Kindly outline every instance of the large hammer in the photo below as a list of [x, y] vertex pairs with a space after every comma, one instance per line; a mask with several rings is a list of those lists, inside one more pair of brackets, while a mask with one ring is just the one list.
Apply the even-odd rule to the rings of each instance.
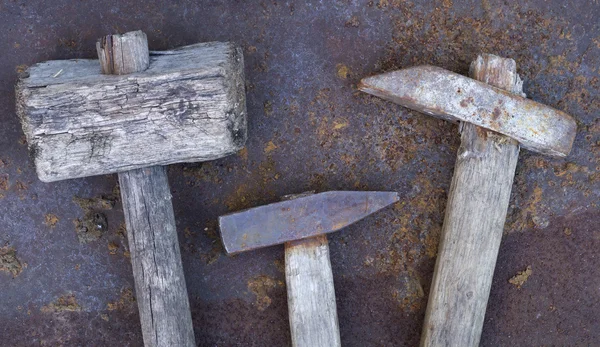
[[120, 35], [108, 35], [96, 44], [100, 60], [75, 60], [42, 62], [31, 67], [17, 84], [17, 109], [40, 180], [47, 182], [65, 179], [118, 172], [144, 342], [145, 346], [195, 346], [190, 310], [165, 165], [180, 162], [197, 162], [219, 158], [233, 153], [242, 148], [246, 139], [246, 114], [242, 50], [234, 44], [214, 42], [197, 44], [167, 51], [149, 53], [146, 35], [141, 30]]
[[394, 192], [366, 192], [333, 191], [313, 195], [310, 193], [288, 196], [283, 201], [219, 217], [221, 237], [226, 250], [230, 254], [278, 244], [285, 243], [285, 272], [287, 288], [289, 317], [293, 347], [337, 347], [341, 346], [338, 324], [334, 286], [326, 233], [337, 231], [397, 201], [399, 195]]
[[420, 66], [387, 73], [363, 79], [360, 86], [361, 90], [424, 113], [460, 123], [461, 141], [451, 185], [421, 340], [421, 346], [478, 346], [481, 333], [495, 265], [502, 235], [520, 146], [541, 153], [561, 157], [569, 154], [576, 132], [576, 123], [570, 116], [562, 112], [524, 98], [522, 94], [522, 82], [517, 74], [515, 61], [491, 55], [480, 55], [471, 65], [470, 74], [472, 79], [433, 66]]

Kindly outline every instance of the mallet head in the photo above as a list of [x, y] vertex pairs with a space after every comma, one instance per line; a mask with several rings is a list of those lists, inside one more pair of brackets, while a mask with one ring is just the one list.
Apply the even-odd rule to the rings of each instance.
[[390, 72], [365, 78], [361, 81], [360, 90], [420, 112], [454, 122], [468, 122], [508, 136], [520, 142], [521, 146], [535, 152], [562, 157], [570, 152], [576, 133], [576, 124], [573, 118], [567, 114], [544, 105], [478, 81], [438, 67], [424, 65]]
[[[33, 65], [19, 81], [17, 87], [17, 110], [41, 181], [51, 181], [117, 172], [157, 165], [212, 160], [231, 154], [242, 148], [246, 140], [246, 111], [243, 55], [240, 47], [232, 43], [210, 42], [183, 47], [170, 51], [150, 52], [149, 65], [145, 71], [122, 75], [102, 75], [99, 60], [81, 60], [50, 61]], [[114, 73], [128, 73], [115, 67]]]
[[222, 216], [219, 219], [222, 240], [227, 253], [235, 253], [306, 238], [339, 230], [399, 200], [397, 192], [378, 192], [330, 191], [269, 204]]

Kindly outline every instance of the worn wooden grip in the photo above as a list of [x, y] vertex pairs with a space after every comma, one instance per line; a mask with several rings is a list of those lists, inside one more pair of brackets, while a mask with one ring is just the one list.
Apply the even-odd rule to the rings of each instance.
[[329, 255], [329, 247], [326, 235], [321, 235], [310, 238], [285, 243], [285, 269], [288, 298], [289, 317], [293, 347], [334, 347], [341, 346], [332, 270]]
[[[508, 207], [519, 151], [519, 144], [510, 138], [464, 122], [461, 126], [461, 144], [459, 149], [453, 178], [451, 183], [437, 259], [421, 339], [421, 346], [457, 346], [466, 347], [479, 345], [488, 298]], [[516, 66], [513, 60], [490, 55], [482, 55], [472, 63], [471, 77], [514, 93], [522, 93], [522, 84], [516, 73]]]
[[132, 263], [135, 285], [144, 342], [146, 347], [195, 346], [194, 335], [187, 292], [176, 229], [170, 191], [165, 168], [160, 166], [156, 166], [119, 173], [119, 180]]

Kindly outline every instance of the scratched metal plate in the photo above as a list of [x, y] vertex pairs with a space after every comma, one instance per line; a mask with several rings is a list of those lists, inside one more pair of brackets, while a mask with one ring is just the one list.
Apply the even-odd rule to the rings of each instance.
[[[166, 49], [201, 41], [232, 40], [244, 46], [248, 95], [249, 137], [246, 150], [225, 159], [201, 165], [174, 165], [169, 172], [198, 345], [289, 345], [282, 250], [281, 246], [225, 257], [218, 241], [217, 218], [221, 214], [279, 200], [282, 195], [312, 190], [396, 190], [402, 201], [330, 237], [342, 342], [345, 346], [416, 345], [419, 337], [458, 139], [456, 126], [409, 110], [357, 91], [356, 85], [363, 76], [415, 65], [430, 64], [464, 74], [477, 53], [486, 52], [515, 58], [529, 98], [574, 115], [579, 127], [572, 154], [563, 160], [522, 152], [483, 332], [482, 345], [596, 345], [600, 343], [599, 259], [600, 133], [599, 111], [600, 5], [597, 1], [522, 1], [517, 3], [486, 0], [476, 2], [375, 0], [371, 1], [284, 2], [194, 1], [42, 1], [8, 0], [0, 2], [0, 223], [0, 297], [0, 346], [50, 345], [141, 345], [140, 327], [131, 291], [133, 282], [123, 234], [120, 202], [112, 206], [116, 176], [105, 176], [46, 184], [36, 179], [14, 110], [14, 86], [18, 71], [41, 60], [94, 57], [94, 39], [108, 32], [145, 29], [152, 49]], [[532, 275], [518, 277], [508, 282], [530, 265]], [[73, 200], [104, 196], [108, 199]]]

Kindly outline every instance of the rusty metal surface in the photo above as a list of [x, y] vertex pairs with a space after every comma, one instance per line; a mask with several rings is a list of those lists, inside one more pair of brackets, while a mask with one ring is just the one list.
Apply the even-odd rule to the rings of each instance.
[[296, 198], [253, 208], [219, 217], [219, 230], [225, 251], [230, 254], [284, 243], [290, 241], [302, 239], [322, 234], [334, 232], [354, 223], [399, 200], [398, 193], [391, 192], [331, 191]]
[[30, 162], [15, 111], [13, 86], [24, 67], [44, 60], [95, 57], [95, 40], [106, 33], [143, 29], [148, 35], [151, 50], [167, 49], [201, 41], [232, 40], [245, 48], [249, 137], [246, 149], [234, 156], [200, 165], [173, 165], [169, 172], [197, 342], [201, 346], [289, 345], [282, 248], [276, 246], [227, 258], [218, 240], [217, 219], [221, 214], [277, 201], [281, 195], [311, 190], [387, 190], [400, 192], [400, 202], [329, 237], [342, 342], [346, 346], [417, 345], [458, 141], [456, 126], [417, 113], [356, 90], [361, 77], [426, 63], [466, 75], [469, 63], [480, 51], [515, 58], [528, 98], [571, 114], [579, 125], [572, 153], [561, 160], [522, 151], [482, 337], [482, 345], [596, 345], [600, 343], [599, 259], [600, 135], [599, 111], [600, 5], [595, 1], [463, 1], [330, 1], [326, 2], [232, 1], [46, 1], [4, 0], [0, 2], [0, 232], [0, 298], [0, 345], [107, 345], [140, 346], [141, 334], [132, 291], [133, 284], [114, 175], [45, 184], [39, 181]]
[[501, 133], [517, 140], [524, 148], [544, 154], [563, 157], [569, 154], [576, 134], [576, 124], [574, 119], [566, 113], [476, 80], [438, 67], [424, 65], [393, 71], [365, 78], [360, 82], [358, 89], [417, 111], [454, 122], [461, 121], [471, 123]]

